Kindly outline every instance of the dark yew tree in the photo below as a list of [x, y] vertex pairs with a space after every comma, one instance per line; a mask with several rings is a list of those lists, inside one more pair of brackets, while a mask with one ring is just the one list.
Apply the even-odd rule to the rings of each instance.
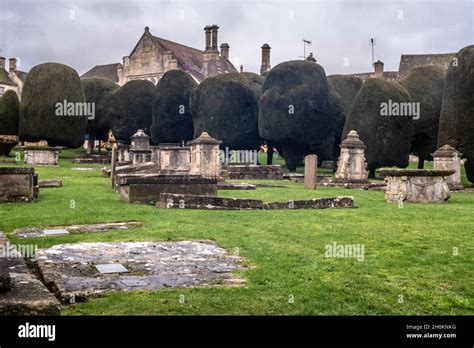
[[467, 160], [465, 164], [466, 172], [468, 179], [474, 183], [474, 72], [474, 45], [470, 45], [460, 50], [451, 64], [448, 69], [446, 77], [441, 110], [438, 140], [438, 147], [448, 144], [459, 150]]
[[436, 152], [439, 121], [446, 71], [440, 66], [428, 65], [415, 68], [402, 80], [399, 82], [410, 94], [413, 102], [420, 103], [420, 118], [413, 121], [414, 131], [411, 147], [411, 152], [419, 157], [418, 169], [422, 169], [424, 165], [424, 160], [432, 160], [431, 153]]
[[146, 80], [133, 80], [128, 82], [119, 89], [104, 96], [99, 103], [98, 109], [103, 117], [104, 122], [110, 125], [113, 134], [116, 139], [128, 143], [132, 142], [130, 138], [138, 129], [143, 129], [149, 136], [152, 120], [152, 107], [154, 96], [154, 84]]
[[20, 119], [19, 132], [20, 140], [36, 142], [42, 140], [47, 140], [50, 146], [62, 146], [76, 148], [83, 145], [87, 122], [87, 116], [72, 115], [57, 115], [57, 103], [84, 103], [85, 99], [81, 81], [76, 71], [68, 66], [56, 63], [45, 63], [32, 68], [28, 74], [23, 87], [20, 109]]
[[182, 141], [187, 141], [193, 139], [194, 131], [192, 115], [190, 111], [189, 104], [190, 95], [193, 88], [197, 86], [196, 82], [189, 74], [182, 70], [170, 70], [164, 74], [158, 83], [155, 89], [155, 99], [153, 103], [153, 120], [151, 128], [151, 132], [152, 142], [156, 144], [160, 143], [179, 143]]
[[335, 90], [341, 99], [341, 105], [343, 109], [343, 113], [341, 113], [340, 121], [335, 124], [335, 128], [334, 132], [335, 136], [335, 141], [333, 145], [333, 160], [337, 161], [340, 153], [341, 135], [343, 131], [344, 126], [346, 117], [355, 98], [363, 83], [363, 81], [359, 78], [354, 76], [344, 75], [328, 75], [328, 80]]
[[264, 82], [259, 103], [259, 133], [261, 138], [274, 143], [285, 159], [288, 169], [293, 170], [302, 162], [305, 155], [311, 153], [317, 154], [320, 159], [333, 159], [333, 145], [335, 141], [335, 130], [343, 120], [343, 113], [339, 97], [332, 86], [328, 82], [323, 68], [318, 64], [307, 61], [291, 61], [279, 64], [269, 72]]
[[347, 116], [342, 138], [345, 139], [348, 133], [352, 130], [356, 130], [366, 147], [365, 154], [367, 160], [370, 177], [374, 177], [376, 169], [383, 166], [393, 166], [404, 167], [408, 166], [409, 156], [413, 131], [413, 122], [412, 117], [406, 116], [386, 116], [382, 115], [382, 105], [386, 105], [391, 102], [393, 106], [402, 103], [411, 103], [411, 98], [407, 90], [397, 83], [374, 78], [365, 81], [354, 101]]
[[0, 135], [18, 135], [19, 129], [20, 108], [20, 104], [19, 99], [15, 91], [11, 90], [7, 90], [0, 99]]
[[94, 140], [106, 140], [110, 129], [111, 128], [109, 122], [104, 117], [104, 116], [97, 107], [102, 98], [106, 95], [119, 89], [119, 86], [115, 83], [109, 80], [98, 78], [89, 78], [81, 80], [82, 81], [86, 102], [94, 103], [95, 107], [95, 117], [92, 119], [88, 119], [86, 132], [89, 136], [89, 139], [87, 152], [91, 153], [93, 149]]
[[194, 137], [198, 136], [205, 131], [215, 138], [223, 141], [222, 146], [234, 149], [256, 149], [260, 143], [258, 131], [258, 101], [263, 80], [261, 76], [251, 73], [229, 73], [206, 79], [192, 91], [190, 102], [191, 112], [193, 116], [194, 130]]

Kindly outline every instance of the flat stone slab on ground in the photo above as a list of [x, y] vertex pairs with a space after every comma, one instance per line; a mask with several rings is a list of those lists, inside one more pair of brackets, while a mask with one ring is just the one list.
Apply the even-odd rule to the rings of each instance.
[[70, 234], [68, 230], [66, 229], [46, 229], [42, 231], [44, 235], [50, 236], [51, 235], [66, 235]]
[[75, 167], [71, 168], [71, 170], [78, 171], [94, 171], [99, 170], [99, 168], [89, 167]]
[[43, 283], [32, 274], [21, 256], [13, 250], [9, 250], [9, 255], [5, 258], [4, 251], [7, 246], [7, 240], [4, 235], [0, 231], [0, 268], [8, 271], [10, 279], [10, 290], [0, 293], [0, 315], [59, 315], [61, 307], [54, 295], [50, 293]]
[[36, 227], [22, 228], [13, 230], [13, 234], [17, 237], [22, 238], [31, 238], [47, 236], [62, 235], [82, 233], [91, 233], [112, 231], [121, 230], [125, 230], [142, 227], [142, 223], [137, 221], [130, 221], [128, 222], [120, 222], [106, 223], [82, 225], [58, 226], [47, 229]]
[[242, 183], [224, 182], [218, 182], [217, 185], [218, 190], [252, 190], [256, 189], [256, 185], [247, 183]]
[[39, 183], [38, 181], [39, 188], [58, 188], [63, 186], [62, 184], [62, 180], [39, 180]]
[[[165, 288], [220, 286], [224, 285], [233, 286], [245, 283], [244, 279], [235, 275], [233, 271], [245, 269], [239, 256], [228, 254], [224, 249], [220, 248], [212, 241], [180, 241], [176, 242], [121, 242], [99, 243], [81, 243], [57, 245], [47, 249], [40, 249], [37, 253], [36, 265], [45, 282], [49, 288], [54, 290], [65, 303], [69, 302], [72, 296], [77, 302], [109, 292], [141, 289], [154, 290]], [[104, 274], [100, 273], [96, 266], [106, 264], [119, 264], [123, 265], [129, 273], [116, 273]]]

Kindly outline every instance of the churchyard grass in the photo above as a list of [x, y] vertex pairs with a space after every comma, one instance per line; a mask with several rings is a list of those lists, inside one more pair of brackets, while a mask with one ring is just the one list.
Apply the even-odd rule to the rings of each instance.
[[[303, 184], [286, 181], [245, 181], [287, 186], [283, 188], [260, 188], [250, 191], [220, 191], [219, 196], [262, 199], [266, 202], [352, 195], [358, 208], [334, 210], [211, 211], [167, 209], [156, 209], [152, 206], [123, 203], [111, 189], [109, 180], [101, 176], [100, 171], [73, 171], [74, 167], [104, 167], [100, 165], [73, 164], [70, 159], [77, 156], [78, 151], [66, 150], [61, 153], [59, 167], [35, 167], [40, 179], [63, 179], [63, 188], [40, 189], [40, 197], [32, 203], [0, 204], [0, 229], [8, 234], [12, 243], [30, 243], [42, 248], [64, 243], [112, 241], [186, 240], [193, 239], [212, 240], [231, 253], [239, 253], [252, 268], [238, 273], [248, 281], [244, 286], [225, 288], [164, 289], [159, 291], [137, 291], [112, 294], [83, 303], [62, 306], [64, 315], [366, 315], [474, 315], [474, 233], [474, 193], [454, 193], [446, 204], [390, 204], [385, 202], [383, 192], [321, 187], [314, 191], [304, 190]], [[51, 226], [121, 221], [137, 220], [143, 222], [143, 227], [132, 230], [27, 239], [17, 239], [10, 234], [14, 228], [34, 226]], [[343, 258], [325, 257], [325, 247], [334, 244], [358, 244], [364, 247], [363, 261], [348, 257]]]

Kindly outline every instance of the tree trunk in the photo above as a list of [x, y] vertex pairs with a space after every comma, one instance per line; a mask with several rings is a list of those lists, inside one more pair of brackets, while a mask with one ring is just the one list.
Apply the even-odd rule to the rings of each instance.
[[273, 163], [273, 152], [274, 154], [273, 148], [273, 144], [268, 143], [267, 146], [267, 165], [272, 165]]
[[424, 167], [424, 161], [425, 159], [420, 156], [419, 155], [418, 167], [416, 168], [421, 169], [425, 168]]

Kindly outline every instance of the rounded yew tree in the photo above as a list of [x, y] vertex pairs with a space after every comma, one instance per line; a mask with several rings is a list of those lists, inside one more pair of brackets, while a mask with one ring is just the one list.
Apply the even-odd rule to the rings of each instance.
[[76, 148], [83, 144], [87, 123], [87, 116], [82, 116], [66, 107], [59, 111], [58, 105], [66, 102], [70, 106], [79, 103], [86, 103], [80, 78], [75, 70], [65, 65], [56, 63], [45, 63], [32, 68], [28, 74], [23, 87], [20, 109], [20, 117], [19, 132], [20, 140], [36, 142], [42, 140], [47, 140], [50, 146], [62, 146]]
[[474, 45], [463, 48], [459, 51], [450, 65], [447, 72], [441, 110], [438, 140], [438, 147], [448, 144], [460, 151], [467, 160], [465, 164], [466, 172], [468, 179], [474, 183], [474, 71]]
[[81, 80], [83, 87], [86, 101], [95, 105], [95, 118], [88, 118], [86, 133], [89, 134], [92, 139], [103, 140], [107, 139], [107, 134], [110, 129], [110, 124], [98, 108], [99, 103], [104, 96], [119, 89], [119, 86], [115, 83], [109, 80], [98, 78], [89, 78]]
[[328, 82], [323, 68], [318, 64], [307, 61], [291, 61], [279, 64], [269, 72], [262, 87], [262, 91], [259, 103], [259, 131], [260, 137], [275, 144], [285, 159], [286, 165], [290, 170], [294, 170], [298, 164], [302, 162], [305, 154], [314, 153], [321, 159], [331, 159], [335, 138], [335, 131], [337, 124], [342, 122], [342, 109], [339, 98], [333, 87]]
[[153, 143], [176, 143], [193, 139], [194, 132], [192, 115], [189, 106], [189, 100], [192, 89], [197, 86], [196, 82], [189, 74], [182, 70], [170, 70], [164, 74], [158, 83], [155, 89], [155, 99], [153, 103], [153, 120], [151, 128], [151, 135]]
[[198, 137], [203, 131], [217, 139], [223, 141], [222, 146], [226, 146], [232, 149], [256, 149], [261, 141], [258, 134], [258, 101], [263, 80], [262, 76], [252, 73], [229, 73], [206, 79], [191, 92], [190, 104], [194, 126], [194, 137]]
[[99, 103], [98, 108], [104, 119], [110, 126], [113, 134], [116, 139], [127, 143], [131, 141], [130, 137], [139, 129], [143, 129], [145, 133], [150, 134], [150, 129], [152, 121], [152, 105], [154, 97], [154, 84], [146, 80], [133, 80], [128, 82], [119, 89], [104, 96]]
[[12, 90], [7, 90], [0, 99], [0, 135], [18, 135], [19, 127], [20, 107], [20, 103], [16, 92]]
[[432, 160], [431, 153], [436, 152], [439, 121], [446, 71], [440, 66], [428, 65], [415, 68], [403, 79], [399, 83], [411, 94], [412, 102], [420, 104], [420, 113], [419, 118], [413, 120], [414, 132], [411, 147], [411, 152], [419, 157], [418, 168], [423, 168], [423, 162], [427, 159]]
[[332, 85], [341, 98], [341, 104], [346, 116], [349, 112], [349, 110], [358, 92], [362, 86], [363, 82], [360, 78], [354, 76], [344, 75], [331, 75], [327, 77], [329, 81]]
[[343, 140], [351, 130], [357, 131], [361, 140], [366, 144], [365, 154], [371, 178], [375, 176], [375, 169], [384, 166], [390, 166], [407, 167], [408, 163], [413, 131], [413, 119], [409, 116], [396, 115], [395, 107], [405, 105], [401, 103], [411, 103], [409, 92], [397, 83], [373, 78], [365, 81], [354, 101], [347, 116], [342, 138]]

